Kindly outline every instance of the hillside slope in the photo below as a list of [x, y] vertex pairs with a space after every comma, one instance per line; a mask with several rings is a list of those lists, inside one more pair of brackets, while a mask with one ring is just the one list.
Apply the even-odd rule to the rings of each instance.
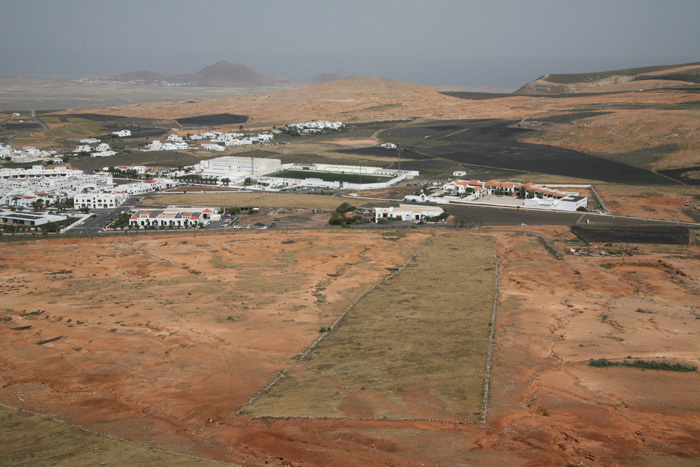
[[589, 92], [619, 92], [645, 90], [700, 83], [700, 63], [690, 63], [688, 64], [646, 67], [606, 71], [601, 72], [570, 74], [547, 74], [530, 83], [526, 84], [514, 93], [519, 94], [559, 94]]

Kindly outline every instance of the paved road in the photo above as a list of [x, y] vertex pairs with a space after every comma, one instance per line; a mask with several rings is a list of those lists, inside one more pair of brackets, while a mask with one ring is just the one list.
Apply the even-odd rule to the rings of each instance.
[[97, 209], [91, 210], [91, 213], [96, 215], [93, 217], [87, 218], [83, 223], [72, 228], [69, 232], [75, 234], [80, 234], [87, 235], [96, 234], [104, 228], [107, 222], [116, 217], [124, 211], [128, 211], [134, 208], [137, 201], [141, 199], [144, 195], [130, 196], [123, 204], [113, 209]]
[[81, 170], [87, 174], [93, 174], [95, 171], [85, 165], [80, 161], [73, 159], [69, 163], [78, 169]]
[[462, 206], [451, 205], [442, 207], [455, 217], [459, 223], [464, 220], [470, 225], [519, 225], [523, 224], [530, 225], [567, 225], [584, 224], [587, 220], [590, 224], [611, 225], [677, 225], [674, 222], [613, 216], [607, 216], [593, 215], [580, 212], [572, 213], [562, 212], [539, 211], [519, 209], [477, 206]]
[[[454, 215], [458, 223], [464, 220], [470, 226], [488, 225], [495, 226], [530, 225], [571, 225], [582, 224], [613, 225], [678, 225], [674, 222], [613, 216], [594, 215], [580, 212], [573, 213], [529, 210], [481, 206], [466, 206], [450, 205], [444, 207], [450, 214]], [[97, 216], [86, 219], [83, 224], [73, 228], [70, 232], [74, 234], [90, 235], [96, 234], [103, 229], [108, 221], [118, 216], [121, 212], [131, 210], [144, 195], [136, 195], [130, 197], [126, 202], [114, 209], [91, 210]], [[221, 221], [212, 222], [208, 230], [231, 230], [233, 226], [223, 227], [228, 218], [222, 218]], [[287, 225], [283, 222], [277, 222], [276, 229], [294, 228], [299, 226]], [[383, 228], [387, 226], [372, 224], [364, 227]], [[699, 224], [692, 225], [684, 224], [692, 228], [700, 228]], [[392, 223], [391, 226], [399, 226], [401, 223]]]

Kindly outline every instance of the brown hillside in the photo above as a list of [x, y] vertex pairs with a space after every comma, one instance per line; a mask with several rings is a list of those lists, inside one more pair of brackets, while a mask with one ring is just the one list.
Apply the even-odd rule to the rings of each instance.
[[[534, 126], [540, 130], [521, 136], [532, 142], [556, 145], [616, 159], [639, 166], [657, 169], [696, 166], [700, 163], [700, 145], [696, 130], [700, 123], [695, 104], [697, 98], [693, 92], [682, 92], [672, 89], [651, 89], [645, 92], [638, 92], [639, 86], [660, 86], [665, 80], [647, 80], [615, 84], [621, 92], [610, 94], [599, 93], [545, 98], [536, 96], [518, 95], [479, 100], [462, 99], [445, 95], [439, 89], [374, 77], [352, 77], [302, 89], [264, 94], [191, 101], [148, 103], [98, 109], [93, 112], [143, 118], [172, 119], [202, 115], [228, 113], [247, 115], [249, 120], [245, 128], [261, 128], [311, 120], [338, 120], [348, 123], [417, 119], [471, 119], [488, 118], [535, 121], [551, 116], [578, 112], [582, 109], [602, 112], [584, 119]], [[624, 92], [623, 86], [633, 86], [634, 92]], [[635, 151], [645, 151], [641, 159]], [[661, 146], [661, 152], [654, 149]]]
[[440, 94], [437, 89], [382, 78], [366, 77], [353, 77], [330, 82], [308, 88], [284, 92], [198, 101], [194, 103], [176, 102], [154, 103], [99, 109], [95, 112], [147, 118], [177, 118], [227, 112], [250, 116], [249, 126], [280, 124], [316, 119], [328, 119], [347, 121], [396, 120], [411, 117], [440, 118], [440, 106], [449, 102], [460, 104], [467, 102]]
[[249, 85], [253, 86], [268, 85], [280, 80], [278, 78], [257, 72], [242, 64], [231, 63], [226, 61], [220, 61], [215, 64], [204, 68], [190, 77], [189, 81], [195, 82], [200, 85], [215, 86]]

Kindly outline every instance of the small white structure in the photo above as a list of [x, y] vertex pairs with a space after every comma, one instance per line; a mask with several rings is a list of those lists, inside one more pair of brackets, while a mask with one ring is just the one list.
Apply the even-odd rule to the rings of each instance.
[[533, 198], [524, 200], [524, 207], [536, 209], [543, 209], [574, 212], [581, 208], [587, 208], [587, 197], [583, 196], [578, 196], [570, 195], [561, 199], [553, 198]]
[[454, 177], [461, 177], [466, 176], [466, 171], [454, 171], [453, 174]]
[[112, 150], [105, 150], [107, 151], [97, 152], [93, 152], [91, 155], [91, 157], [108, 157], [112, 156], [116, 154], [116, 152]]
[[93, 152], [93, 150], [91, 146], [87, 145], [80, 145], [76, 147], [76, 149], [72, 152], [76, 153], [80, 153], [84, 152], [89, 153]]
[[445, 211], [441, 208], [436, 206], [426, 206], [401, 204], [399, 207], [379, 207], [375, 208], [375, 222], [381, 219], [391, 218], [398, 219], [405, 221], [412, 221], [417, 222], [427, 218], [440, 216]]
[[118, 137], [127, 137], [131, 136], [131, 131], [129, 130], [120, 130], [122, 131], [118, 131], [111, 133], [114, 135]]
[[102, 143], [98, 145], [97, 145], [95, 149], [96, 152], [102, 152], [107, 151], [111, 149], [110, 145], [106, 143]]
[[397, 145], [392, 143], [384, 143], [380, 144], [380, 147], [388, 149], [396, 149], [397, 147]]
[[201, 145], [202, 149], [209, 151], [223, 152], [225, 148], [224, 147], [217, 144], [203, 144]]

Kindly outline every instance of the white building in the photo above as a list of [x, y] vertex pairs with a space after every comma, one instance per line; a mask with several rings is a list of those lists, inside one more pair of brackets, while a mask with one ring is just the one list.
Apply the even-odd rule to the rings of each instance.
[[74, 196], [74, 206], [77, 208], [81, 208], [86, 207], [92, 209], [114, 208], [120, 205], [127, 199], [128, 195], [124, 192], [118, 193], [107, 193], [91, 192], [93, 193], [78, 194]]
[[91, 155], [91, 157], [108, 157], [112, 156], [116, 154], [116, 152], [112, 150], [105, 150], [107, 151], [97, 152], [93, 152]]
[[225, 148], [224, 147], [217, 144], [203, 144], [201, 145], [202, 149], [209, 151], [223, 152]]
[[93, 148], [91, 146], [87, 145], [80, 145], [76, 147], [76, 149], [72, 152], [76, 153], [80, 153], [85, 152], [89, 153], [93, 152]]
[[14, 212], [5, 210], [5, 211], [0, 212], [0, 222], [12, 224], [35, 226], [39, 226], [44, 225], [50, 222], [58, 222], [66, 220], [68, 216], [62, 215], [55, 215], [44, 212]]
[[405, 221], [412, 221], [417, 222], [422, 220], [425, 218], [436, 217], [443, 214], [444, 210], [442, 208], [435, 206], [410, 205], [402, 204], [397, 207], [381, 207], [375, 208], [375, 222], [381, 219], [393, 218]]
[[228, 178], [232, 180], [250, 175], [263, 175], [280, 170], [282, 166], [280, 159], [274, 159], [228, 156], [202, 161], [199, 164], [202, 169], [202, 176], [219, 179], [224, 178]]
[[154, 227], [172, 228], [173, 227], [190, 227], [202, 224], [206, 225], [213, 220], [219, 220], [221, 214], [217, 208], [205, 207], [180, 207], [171, 206], [161, 211], [134, 211], [129, 221], [130, 226], [142, 228], [149, 226]]
[[131, 136], [131, 131], [129, 130], [120, 130], [122, 131], [118, 131], [111, 133], [114, 135], [120, 137], [127, 137]]
[[587, 197], [583, 196], [578, 196], [570, 195], [561, 199], [553, 198], [539, 198], [537, 197], [524, 200], [523, 206], [528, 208], [553, 210], [574, 212], [581, 208], [587, 208]]
[[98, 145], [97, 145], [95, 149], [96, 152], [102, 152], [107, 151], [111, 149], [110, 145], [106, 143], [102, 143]]

